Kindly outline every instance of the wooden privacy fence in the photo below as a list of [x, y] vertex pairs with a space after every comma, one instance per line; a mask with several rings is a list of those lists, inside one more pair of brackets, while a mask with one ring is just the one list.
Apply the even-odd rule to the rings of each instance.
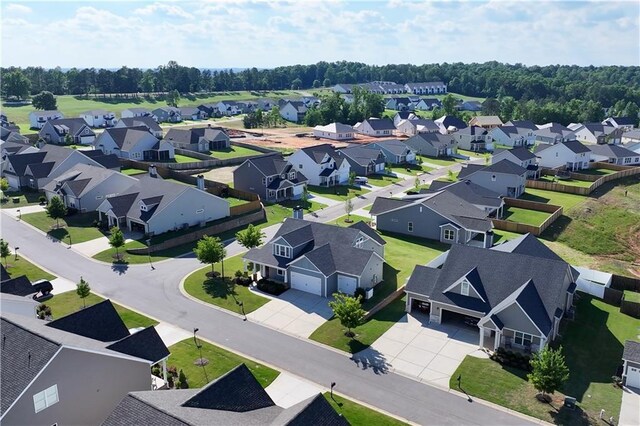
[[[571, 172], [570, 177], [574, 179], [594, 182], [588, 187], [581, 187], [559, 183], [534, 180], [526, 180], [526, 187], [530, 188], [547, 190], [566, 193], [587, 196], [595, 190], [605, 183], [618, 179], [640, 174], [640, 167], [634, 167], [617, 165], [608, 163], [597, 162], [591, 164], [591, 168], [599, 168], [615, 170], [615, 172], [607, 175], [601, 176]], [[543, 175], [552, 174], [549, 169], [543, 169]]]
[[628, 277], [614, 274], [612, 277], [611, 288], [622, 291], [627, 290], [636, 292], [640, 292], [640, 279], [636, 278]]
[[513, 221], [498, 219], [493, 219], [492, 221], [495, 229], [503, 230], [511, 232], [522, 233], [530, 233], [536, 236], [540, 235], [559, 217], [563, 214], [563, 207], [549, 204], [511, 198], [504, 198], [505, 206], [507, 207], [514, 207], [538, 211], [546, 212], [551, 214], [543, 223], [537, 226]]
[[206, 168], [229, 166], [241, 164], [247, 159], [259, 157], [276, 152], [278, 152], [268, 148], [256, 146], [246, 143], [234, 141], [231, 141], [231, 146], [236, 146], [251, 149], [261, 153], [246, 156], [223, 159], [215, 157], [215, 152], [211, 155], [209, 155], [194, 151], [176, 148], [175, 150], [176, 154], [184, 155], [190, 157], [200, 160], [200, 161], [181, 163], [164, 163], [163, 165], [170, 169], [177, 170], [208, 169]]
[[[383, 300], [378, 303], [365, 314], [365, 320], [369, 319], [376, 313], [397, 299], [402, 297], [404, 294], [405, 286], [403, 286], [384, 298]], [[375, 293], [375, 286], [374, 291]]]

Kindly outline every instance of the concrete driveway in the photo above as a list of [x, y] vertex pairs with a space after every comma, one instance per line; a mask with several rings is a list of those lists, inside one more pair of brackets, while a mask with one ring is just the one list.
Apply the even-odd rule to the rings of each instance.
[[640, 389], [625, 387], [624, 386], [620, 414], [620, 418], [618, 424], [621, 426], [637, 426], [640, 422]]
[[321, 325], [330, 318], [334, 314], [328, 305], [329, 299], [318, 296], [297, 290], [290, 289], [278, 297], [270, 297], [272, 300], [255, 311], [247, 315], [250, 320], [286, 333], [300, 337], [307, 338]]
[[478, 350], [478, 331], [453, 324], [429, 324], [428, 316], [417, 314], [408, 314], [393, 326], [367, 349], [354, 355], [354, 359], [360, 362], [382, 370], [391, 370], [414, 378], [420, 381], [448, 389], [450, 378], [465, 357], [471, 355], [487, 358], [487, 354], [482, 351]]

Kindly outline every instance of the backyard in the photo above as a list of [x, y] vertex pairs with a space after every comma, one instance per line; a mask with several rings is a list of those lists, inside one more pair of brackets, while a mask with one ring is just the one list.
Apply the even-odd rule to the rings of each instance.
[[[0, 204], [0, 208], [19, 208], [31, 205], [35, 205], [39, 204], [39, 198], [43, 195], [38, 192], [8, 192], [4, 192], [2, 201]], [[18, 202], [15, 202], [14, 199], [18, 199]]]
[[[535, 398], [536, 392], [532, 385], [526, 380], [526, 375], [522, 370], [502, 368], [497, 362], [471, 357], [467, 357], [452, 376], [450, 387], [457, 388], [456, 378], [462, 374], [462, 389], [470, 395], [484, 399], [552, 423], [561, 424], [599, 424], [598, 416], [601, 409], [605, 409], [607, 415], [618, 419], [622, 395], [622, 390], [614, 386], [611, 379], [621, 362], [624, 340], [636, 338], [640, 325], [640, 321], [619, 312], [618, 308], [580, 292], [580, 297], [577, 303], [576, 321], [563, 323], [561, 343], [570, 373], [569, 381], [563, 386], [562, 393], [557, 393], [551, 405], [538, 402]], [[577, 398], [579, 409], [573, 412], [561, 408], [563, 394]]]
[[252, 149], [239, 146], [233, 145], [229, 148], [221, 150], [210, 151], [210, 156], [220, 159], [225, 159], [241, 157], [257, 155], [262, 155], [263, 153], [259, 151]]
[[187, 163], [198, 162], [202, 160], [200, 160], [194, 157], [192, 157], [180, 154], [174, 154], [174, 159], [176, 163]]
[[544, 182], [554, 183], [571, 186], [581, 187], [588, 188], [594, 183], [590, 181], [586, 181], [575, 179], [558, 179], [553, 176], [543, 176], [537, 180]]
[[121, 169], [121, 173], [122, 173], [129, 176], [133, 176], [142, 174], [146, 174], [147, 172], [144, 170], [132, 168], [124, 168], [126, 169]]
[[44, 232], [49, 236], [55, 239], [74, 244], [88, 241], [105, 236], [98, 228], [93, 226], [93, 222], [97, 219], [97, 213], [78, 213], [66, 216], [64, 219], [59, 220], [60, 227], [56, 229], [56, 220], [48, 217], [46, 212], [39, 212], [22, 215], [22, 220], [39, 229]]
[[542, 224], [545, 220], [551, 216], [551, 214], [546, 212], [515, 207], [512, 206], [507, 208], [504, 215], [504, 219], [510, 221], [521, 223], [534, 226], [538, 226]]

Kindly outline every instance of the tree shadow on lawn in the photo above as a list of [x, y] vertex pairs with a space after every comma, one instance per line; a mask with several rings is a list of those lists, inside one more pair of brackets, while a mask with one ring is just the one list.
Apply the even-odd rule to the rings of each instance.
[[236, 297], [238, 294], [235, 290], [235, 284], [228, 278], [223, 279], [219, 277], [213, 278], [207, 278], [203, 283], [203, 288], [207, 294], [213, 298], [222, 299], [228, 299], [231, 297], [237, 304], [238, 302]]

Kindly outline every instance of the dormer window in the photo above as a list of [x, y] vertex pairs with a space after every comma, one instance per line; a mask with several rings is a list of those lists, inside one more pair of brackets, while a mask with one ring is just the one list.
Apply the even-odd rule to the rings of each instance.
[[470, 284], [465, 278], [461, 283], [461, 294], [467, 296], [469, 295], [469, 290]]
[[362, 237], [360, 237], [356, 239], [355, 243], [355, 247], [358, 248], [362, 248], [363, 246], [364, 238]]
[[147, 206], [144, 204], [140, 204], [140, 210], [144, 212], [147, 212]]
[[294, 172], [290, 172], [289, 175], [289, 179], [292, 180], [296, 178], [296, 173]]
[[274, 245], [274, 255], [282, 257], [291, 258], [291, 247], [285, 245], [275, 244]]

